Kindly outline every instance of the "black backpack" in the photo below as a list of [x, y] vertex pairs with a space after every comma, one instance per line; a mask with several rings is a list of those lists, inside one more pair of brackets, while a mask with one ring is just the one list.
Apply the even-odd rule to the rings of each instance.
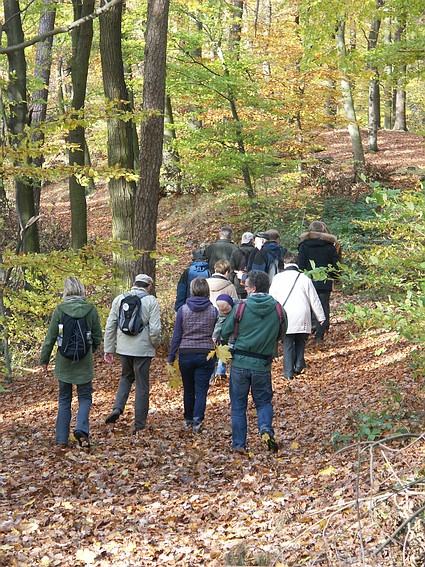
[[144, 327], [141, 312], [141, 296], [136, 294], [126, 293], [120, 304], [118, 318], [118, 328], [125, 334], [134, 336], [142, 332]]
[[79, 318], [75, 318], [65, 313], [64, 312], [59, 326], [58, 343], [58, 349], [61, 355], [75, 363], [84, 358], [92, 347], [92, 340], [91, 331], [88, 326], [86, 316]]

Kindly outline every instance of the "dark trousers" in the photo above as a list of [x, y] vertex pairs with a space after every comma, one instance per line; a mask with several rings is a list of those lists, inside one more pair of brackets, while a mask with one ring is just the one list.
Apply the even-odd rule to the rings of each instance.
[[330, 299], [331, 291], [317, 291], [318, 295], [322, 305], [326, 319], [322, 326], [320, 325], [315, 316], [313, 311], [312, 314], [312, 326], [316, 328], [316, 338], [323, 338], [324, 334], [329, 330], [330, 312]]
[[193, 421], [199, 423], [203, 421], [205, 413], [207, 397], [211, 375], [214, 373], [215, 361], [214, 357], [207, 361], [207, 353], [189, 353], [179, 355], [179, 366], [182, 378], [184, 393], [184, 418], [188, 423]]
[[146, 421], [149, 408], [149, 373], [152, 357], [137, 357], [125, 355], [120, 355], [122, 371], [121, 377], [115, 399], [113, 409], [118, 409], [123, 413], [133, 382], [136, 382], [135, 401], [134, 407], [135, 419], [135, 430], [142, 429], [146, 426]]
[[284, 377], [288, 379], [292, 379], [295, 372], [298, 373], [306, 367], [304, 356], [306, 342], [309, 334], [299, 333], [296, 334], [286, 334], [283, 343], [284, 365]]

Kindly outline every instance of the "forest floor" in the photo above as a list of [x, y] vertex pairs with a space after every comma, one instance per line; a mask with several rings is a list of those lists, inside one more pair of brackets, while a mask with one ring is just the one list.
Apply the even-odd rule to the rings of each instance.
[[[1, 397], [0, 437], [0, 566], [142, 566], [165, 565], [191, 566], [248, 565], [361, 565], [392, 566], [425, 564], [425, 540], [421, 523], [412, 523], [400, 531], [380, 552], [379, 548], [425, 501], [415, 484], [398, 494], [402, 486], [425, 475], [425, 444], [422, 438], [400, 438], [372, 446], [366, 443], [340, 444], [358, 431], [356, 416], [364, 427], [373, 426], [381, 432], [394, 433], [406, 414], [424, 422], [424, 393], [409, 363], [411, 345], [382, 330], [364, 332], [344, 319], [344, 304], [351, 300], [337, 289], [333, 295], [331, 328], [321, 349], [309, 341], [306, 348], [307, 372], [289, 384], [282, 377], [282, 359], [273, 362], [275, 428], [280, 450], [275, 456], [266, 451], [258, 435], [254, 406], [249, 405], [249, 457], [230, 452], [230, 413], [227, 383], [218, 381], [211, 385], [203, 434], [194, 434], [183, 429], [182, 390], [169, 387], [164, 348], [159, 350], [151, 369], [151, 400], [147, 430], [131, 435], [133, 392], [121, 420], [110, 427], [103, 422], [110, 411], [120, 373], [119, 361], [108, 367], [98, 355], [95, 362], [94, 401], [91, 412], [92, 450], [80, 450], [73, 438], [67, 451], [57, 451], [53, 440], [57, 404], [56, 384], [51, 367], [46, 375], [39, 368], [27, 368]], [[411, 169], [425, 168], [425, 151], [422, 138], [404, 133], [382, 132], [380, 153], [366, 156], [375, 167], [383, 169], [386, 178], [402, 187], [415, 182]], [[224, 220], [194, 214], [190, 224], [179, 226], [175, 212], [189, 199], [173, 197], [173, 203], [162, 204], [158, 238], [165, 248], [170, 236], [189, 235], [174, 277], [190, 262], [190, 249], [201, 240], [211, 241]], [[106, 195], [96, 192], [88, 200], [91, 235], [110, 235], [110, 216]], [[337, 132], [327, 135], [325, 154], [334, 158], [329, 167], [342, 172], [350, 154], [346, 133]], [[45, 213], [54, 214], [65, 227], [69, 221], [65, 193], [56, 192], [43, 205]]]

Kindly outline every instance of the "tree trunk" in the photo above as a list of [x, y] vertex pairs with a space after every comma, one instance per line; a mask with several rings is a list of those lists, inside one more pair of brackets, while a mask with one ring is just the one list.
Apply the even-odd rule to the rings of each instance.
[[181, 170], [179, 165], [180, 159], [177, 149], [173, 147], [173, 143], [176, 139], [176, 135], [174, 125], [174, 120], [171, 100], [170, 96], [166, 95], [165, 104], [165, 114], [164, 118], [165, 122], [164, 137], [164, 154], [163, 158], [164, 180], [167, 183], [174, 185], [175, 191], [177, 194], [181, 193]]
[[[392, 111], [393, 106], [392, 101], [392, 87], [391, 85], [392, 81], [393, 67], [389, 65], [385, 67], [385, 72], [384, 95], [385, 99], [384, 110], [384, 129], [391, 129], [392, 127], [393, 112]], [[391, 33], [391, 19], [387, 18], [385, 21], [386, 25], [385, 26], [384, 42], [387, 44], [391, 44], [392, 40]]]
[[[8, 99], [10, 104], [9, 132], [12, 137], [12, 144], [16, 147], [24, 150], [25, 140], [25, 128], [28, 122], [27, 91], [26, 93], [27, 81], [26, 74], [27, 68], [24, 50], [20, 49], [7, 54], [9, 67]], [[32, 180], [15, 177], [16, 208], [19, 224], [21, 244], [24, 252], [39, 252], [38, 226]], [[4, 0], [4, 11], [5, 23], [4, 27], [7, 38], [8, 46], [16, 45], [24, 42], [19, 2], [18, 0]], [[24, 158], [21, 163], [15, 162], [16, 166], [24, 165], [28, 161]]]
[[[52, 55], [52, 50], [53, 36], [44, 41], [37, 43], [34, 70], [34, 74], [35, 78], [39, 79], [42, 85], [37, 91], [34, 91], [31, 97], [31, 125], [33, 128], [32, 143], [37, 143], [41, 146], [44, 141], [44, 134], [41, 126], [46, 120], [50, 78]], [[43, 34], [54, 29], [56, 10], [56, 5], [49, 0], [43, 0], [43, 5], [42, 12], [40, 16], [38, 31], [39, 35]], [[34, 179], [33, 184], [36, 214], [38, 215], [41, 191], [41, 181]], [[33, 158], [33, 163], [37, 168], [41, 168], [44, 162], [43, 156]]]
[[342, 73], [341, 84], [344, 108], [348, 124], [348, 129], [351, 141], [353, 154], [354, 176], [356, 180], [365, 164], [365, 160], [360, 131], [357, 122], [355, 109], [350, 82], [346, 75], [344, 70], [345, 64], [344, 59], [347, 57], [345, 43], [345, 21], [339, 21], [336, 31], [336, 40], [340, 63], [340, 68]]
[[137, 249], [142, 250], [141, 256], [137, 262], [136, 271], [144, 272], [154, 277], [155, 273], [155, 259], [153, 253], [156, 248], [157, 222], [160, 188], [160, 171], [162, 160], [164, 125], [167, 35], [168, 23], [169, 0], [148, 0], [148, 4], [144, 68], [143, 109], [147, 114], [141, 126], [140, 175], [138, 189], [136, 195], [134, 244]]
[[[100, 48], [104, 91], [107, 101], [114, 104], [117, 111], [131, 111], [131, 106], [125, 81], [121, 41], [122, 5], [119, 4], [100, 16]], [[134, 210], [136, 186], [135, 181], [127, 180], [124, 176], [117, 179], [110, 179], [108, 183], [112, 216], [112, 226], [113, 238], [132, 243], [134, 234]], [[108, 163], [110, 167], [118, 166], [134, 173], [133, 134], [133, 122], [111, 117], [107, 121], [108, 135]], [[122, 255], [114, 255], [114, 261], [123, 277], [124, 283], [129, 284], [132, 276], [133, 268], [133, 261], [129, 260]]]
[[[76, 111], [83, 109], [85, 101], [89, 61], [93, 32], [93, 22], [91, 20], [74, 29], [72, 33], [73, 53], [71, 68], [73, 91], [72, 108]], [[85, 188], [78, 181], [76, 175], [71, 175], [69, 182], [69, 187], [71, 211], [71, 243], [73, 248], [77, 249], [83, 247], [87, 242], [87, 210]], [[83, 168], [85, 163], [84, 157], [85, 133], [83, 126], [79, 125], [69, 132], [68, 142], [73, 146], [69, 153], [70, 165]], [[94, 8], [95, 0], [83, 0], [82, 4], [77, 0], [73, 0], [74, 12], [74, 19], [83, 17], [92, 13]], [[77, 111], [74, 116], [78, 119], [79, 115]]]
[[[398, 130], [407, 131], [406, 106], [406, 92], [405, 87], [406, 65], [401, 65], [399, 69], [396, 70], [399, 77], [397, 81], [397, 86], [395, 94], [394, 123], [393, 129]], [[394, 42], [400, 42], [405, 30], [405, 23], [401, 23], [397, 28], [394, 34]]]
[[[372, 71], [373, 75], [369, 82], [368, 109], [368, 148], [370, 152], [378, 152], [377, 134], [380, 123], [380, 98], [379, 75], [378, 69], [374, 65], [369, 65], [369, 69]], [[381, 23], [381, 19], [373, 19], [368, 39], [368, 51], [374, 50], [377, 44]], [[376, 5], [377, 9], [381, 8], [383, 4], [383, 0], [377, 0]]]

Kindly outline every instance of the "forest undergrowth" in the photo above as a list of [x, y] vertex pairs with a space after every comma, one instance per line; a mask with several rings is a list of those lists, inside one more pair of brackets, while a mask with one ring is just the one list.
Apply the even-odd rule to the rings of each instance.
[[[198, 435], [183, 429], [182, 389], [169, 387], [165, 347], [160, 347], [151, 369], [151, 400], [147, 430], [132, 435], [133, 392], [123, 416], [114, 426], [103, 423], [111, 408], [120, 373], [118, 360], [110, 368], [98, 354], [95, 359], [94, 401], [91, 412], [92, 448], [88, 451], [80, 450], [73, 439], [67, 451], [57, 452], [54, 442], [57, 388], [51, 365], [47, 374], [35, 365], [23, 368], [1, 398], [0, 421], [1, 462], [0, 467], [0, 566], [113, 566], [326, 565], [422, 566], [425, 562], [424, 510], [425, 444], [421, 434], [425, 416], [422, 377], [415, 373], [410, 355], [415, 346], [388, 329], [360, 328], [346, 317], [346, 305], [359, 299], [337, 284], [331, 304], [331, 329], [320, 349], [310, 340], [306, 349], [307, 371], [291, 383], [282, 378], [282, 357], [273, 362], [275, 429], [280, 451], [270, 455], [257, 434], [255, 408], [249, 405], [249, 457], [230, 452], [230, 412], [227, 381], [217, 381], [210, 386], [204, 432]], [[177, 262], [158, 269], [157, 295], [172, 295], [180, 272], [190, 260], [190, 250], [201, 242], [214, 239], [220, 225], [242, 219], [240, 207], [231, 197], [204, 195], [190, 211], [188, 196], [163, 202], [158, 235], [161, 249], [177, 254]], [[107, 235], [111, 225], [105, 193], [97, 192], [89, 200], [90, 231], [93, 237]], [[68, 220], [60, 192], [43, 205], [57, 216], [65, 232]]]

